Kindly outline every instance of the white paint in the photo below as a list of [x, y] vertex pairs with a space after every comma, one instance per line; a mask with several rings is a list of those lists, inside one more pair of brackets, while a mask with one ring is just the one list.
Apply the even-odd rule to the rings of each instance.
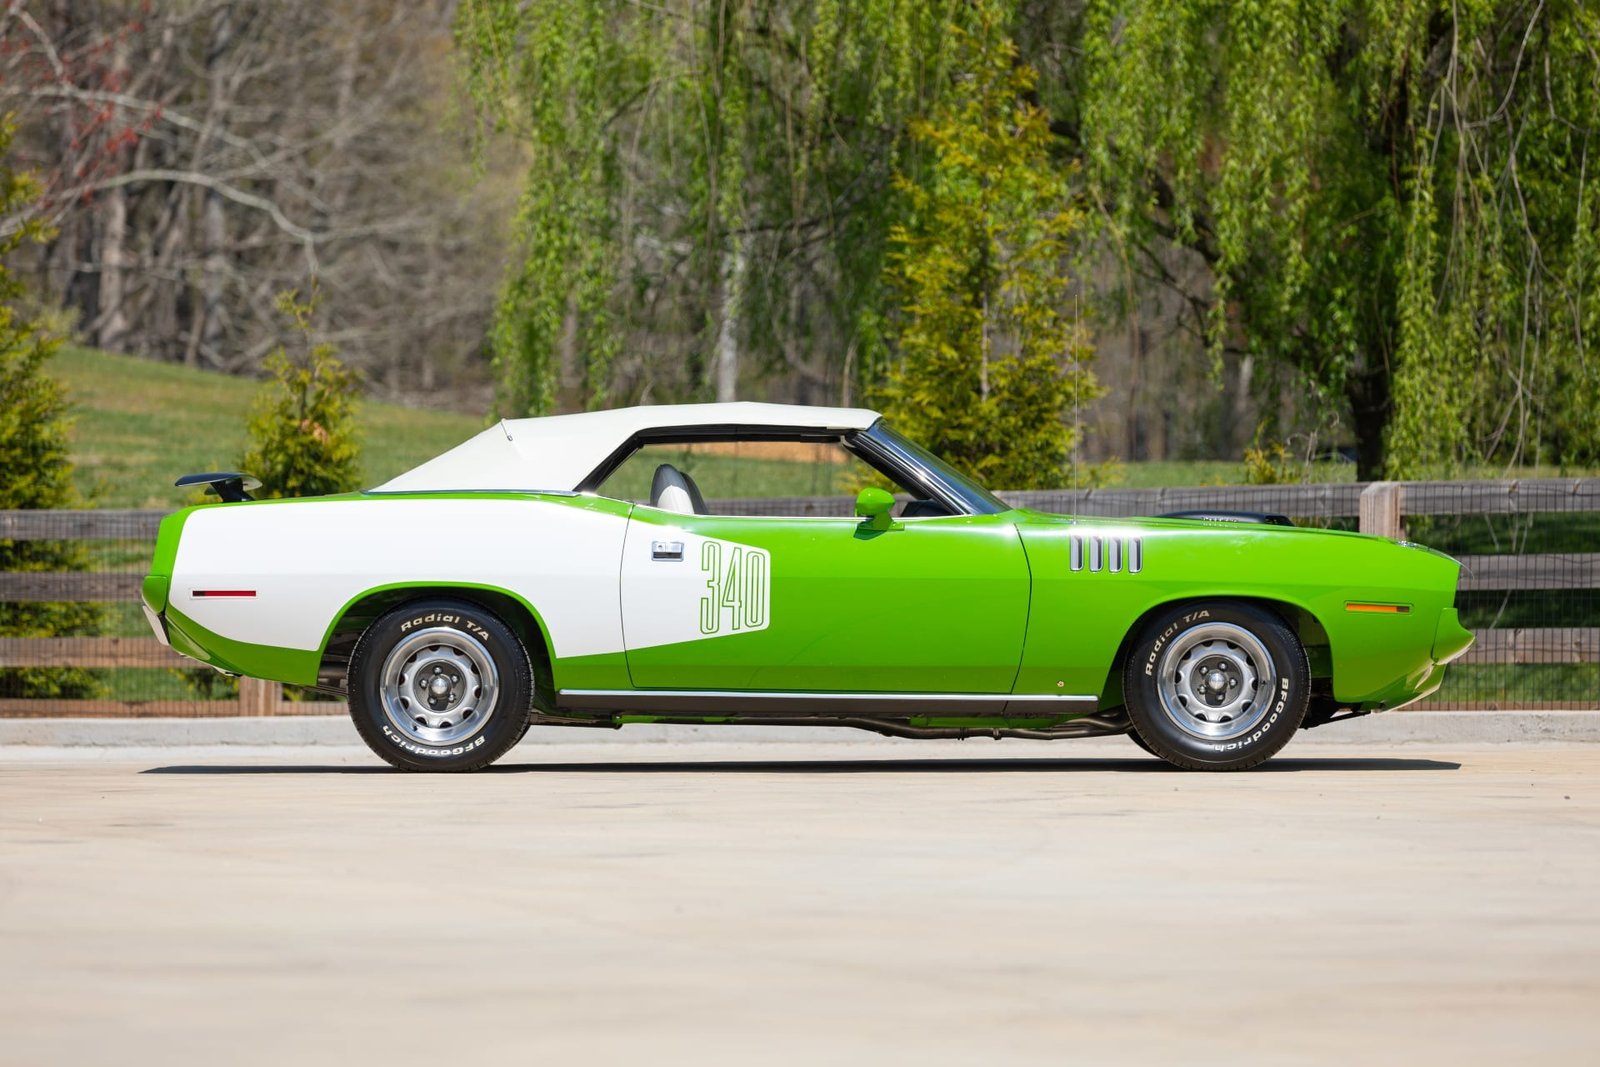
[[[500, 588], [524, 598], [539, 613], [549, 630], [554, 655], [560, 658], [623, 651], [617, 584], [627, 518], [575, 506], [531, 500], [479, 500], [427, 497], [318, 501], [199, 509], [186, 521], [175, 562], [170, 595], [175, 608], [208, 629], [233, 640], [300, 650], [319, 649], [330, 624], [351, 600], [376, 587], [396, 583], [472, 583]], [[255, 589], [255, 598], [194, 598], [196, 588]]]
[[645, 406], [502, 422], [441, 455], [377, 487], [377, 492], [484, 490], [572, 490], [634, 434], [653, 429], [712, 426], [785, 427], [855, 431], [869, 428], [880, 416], [871, 410], [741, 402], [712, 404]]
[[[631, 650], [766, 630], [771, 621], [771, 556], [765, 549], [702, 536], [675, 526], [631, 522], [622, 556], [621, 599], [626, 647]], [[682, 545], [682, 559], [656, 559], [655, 544]], [[732, 586], [730, 597], [722, 594]]]
[[660, 509], [678, 514], [690, 515], [695, 514], [693, 503], [688, 491], [684, 487], [677, 485], [668, 485], [654, 502], [654, 506]]

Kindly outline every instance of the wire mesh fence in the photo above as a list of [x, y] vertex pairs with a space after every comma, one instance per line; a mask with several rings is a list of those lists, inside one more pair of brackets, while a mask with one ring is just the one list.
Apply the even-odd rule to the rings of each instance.
[[[1449, 670], [1443, 690], [1420, 706], [1438, 709], [1600, 709], [1600, 479], [1545, 479], [1528, 481], [1067, 490], [1000, 494], [1011, 504], [1041, 511], [1116, 518], [1211, 510], [1285, 515], [1298, 525], [1399, 535], [1456, 556], [1464, 565], [1457, 601], [1463, 623], [1477, 635], [1474, 647]], [[178, 656], [153, 638], [137, 601], [162, 511], [72, 511], [68, 512], [0, 512], [0, 716], [74, 715], [183, 716], [340, 712], [343, 705], [307, 691], [252, 688]], [[725, 514], [846, 517], [853, 513], [852, 497], [834, 495], [711, 501], [712, 510]]]

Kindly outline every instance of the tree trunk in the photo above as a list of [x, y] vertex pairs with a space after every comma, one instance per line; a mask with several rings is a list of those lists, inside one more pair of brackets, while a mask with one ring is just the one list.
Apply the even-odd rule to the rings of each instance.
[[125, 188], [117, 187], [106, 194], [101, 247], [101, 279], [98, 291], [98, 326], [93, 342], [100, 348], [112, 351], [124, 351], [127, 341], [128, 317], [125, 309], [127, 269], [126, 243], [128, 206]]
[[[126, 306], [128, 213], [128, 193], [125, 186], [117, 186], [104, 193], [104, 214], [101, 238], [101, 277], [97, 295], [97, 311], [93, 341], [99, 348], [121, 352], [127, 345], [128, 319]], [[126, 81], [129, 66], [127, 41], [123, 40], [114, 45], [108, 85], [119, 92]], [[127, 148], [119, 147], [114, 150], [112, 168], [119, 172], [126, 169], [129, 156]]]
[[1253, 403], [1253, 385], [1254, 357], [1246, 354], [1240, 357], [1237, 373], [1237, 384], [1232, 399], [1232, 410], [1224, 428], [1226, 439], [1226, 455], [1234, 457], [1242, 455], [1245, 448], [1249, 446], [1255, 435], [1255, 407]]
[[190, 349], [198, 348], [199, 354], [215, 366], [220, 366], [223, 340], [223, 306], [226, 264], [225, 254], [226, 222], [222, 195], [214, 190], [207, 190], [203, 197], [202, 218], [202, 237], [204, 248], [203, 280], [199, 321], [200, 343]]
[[715, 393], [717, 402], [730, 402], [736, 400], [738, 381], [738, 328], [746, 261], [743, 249], [736, 244], [732, 251], [724, 254], [723, 261], [721, 302], [714, 372]]
[[1386, 472], [1385, 433], [1392, 414], [1390, 372], [1386, 365], [1351, 373], [1346, 384], [1346, 395], [1350, 404], [1357, 451], [1357, 477], [1359, 481], [1381, 480]]
[[[1147, 458], [1144, 423], [1141, 413], [1141, 360], [1143, 344], [1143, 334], [1138, 320], [1130, 314], [1128, 322], [1129, 328], [1127, 370], [1128, 375], [1125, 414], [1123, 425], [1123, 454], [1128, 461], [1135, 461]], [[1080, 451], [1083, 443], [1080, 438], [1079, 445]]]
[[[215, 366], [222, 366], [221, 352], [223, 341], [223, 301], [225, 293], [226, 251], [226, 221], [223, 197], [215, 189], [207, 189], [202, 200], [201, 236], [204, 256], [198, 321], [199, 343], [189, 347], [189, 363], [194, 364], [196, 351]], [[225, 114], [227, 89], [223, 59], [233, 42], [234, 28], [231, 10], [225, 6], [218, 9], [212, 20], [206, 53], [210, 96], [209, 108], [213, 117]]]

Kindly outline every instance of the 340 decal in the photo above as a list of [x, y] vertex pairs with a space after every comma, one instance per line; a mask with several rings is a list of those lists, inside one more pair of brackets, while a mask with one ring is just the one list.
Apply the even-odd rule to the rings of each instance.
[[699, 631], [706, 635], [764, 628], [767, 622], [770, 599], [770, 556], [766, 551], [739, 545], [726, 546], [714, 541], [705, 541], [701, 547], [701, 569], [705, 576], [706, 593], [699, 598]]

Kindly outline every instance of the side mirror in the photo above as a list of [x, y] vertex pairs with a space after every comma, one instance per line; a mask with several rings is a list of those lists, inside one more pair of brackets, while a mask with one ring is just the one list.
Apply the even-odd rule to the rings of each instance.
[[894, 497], [888, 492], [880, 488], [870, 486], [860, 490], [855, 501], [855, 514], [863, 518], [862, 527], [876, 531], [885, 531], [893, 529], [896, 525], [892, 520], [892, 512], [895, 502]]

